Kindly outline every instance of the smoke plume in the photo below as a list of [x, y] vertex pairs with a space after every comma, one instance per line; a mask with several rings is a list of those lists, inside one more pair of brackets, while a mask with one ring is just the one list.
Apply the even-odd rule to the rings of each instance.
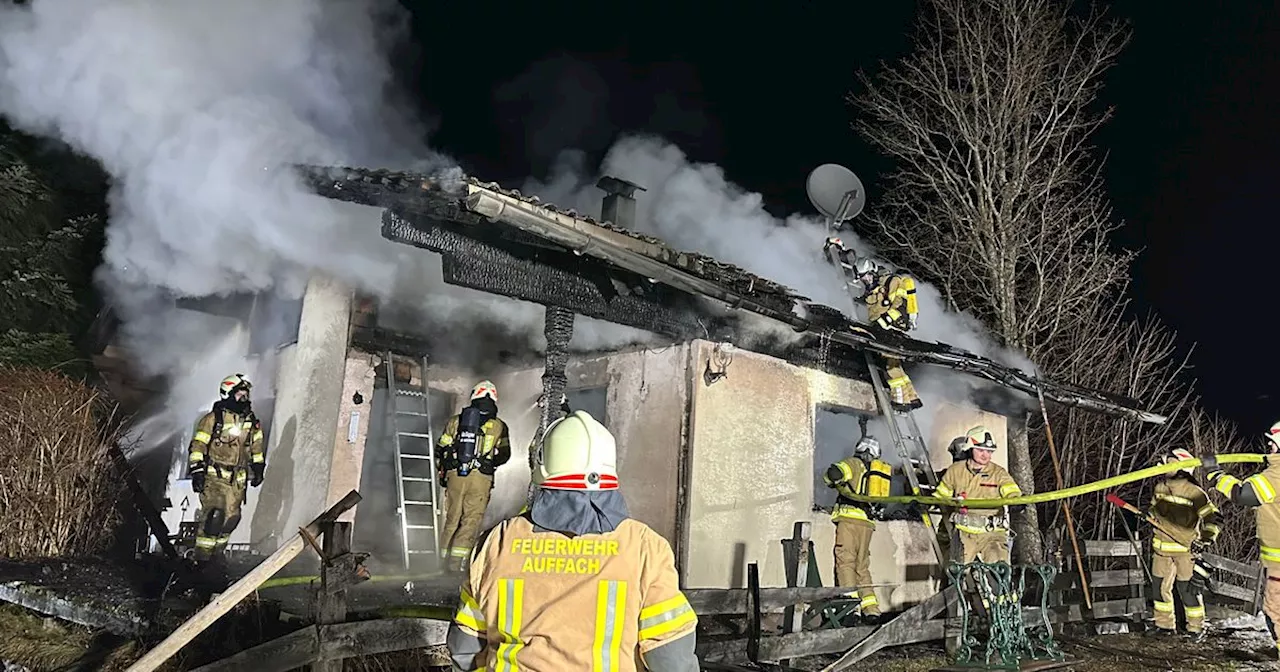
[[[600, 176], [609, 175], [636, 183], [646, 190], [637, 192], [636, 229], [660, 238], [677, 249], [700, 252], [788, 286], [817, 302], [834, 307], [859, 320], [866, 320], [865, 306], [854, 303], [845, 289], [841, 273], [827, 262], [821, 247], [829, 234], [825, 222], [816, 215], [793, 214], [781, 220], [765, 210], [762, 197], [731, 182], [720, 167], [690, 161], [678, 147], [658, 137], [639, 135], [623, 137], [611, 147], [595, 175], [586, 166], [583, 151], [563, 151], [547, 180], [528, 180], [522, 189], [552, 203], [586, 212], [599, 212], [600, 190], [594, 186]], [[1002, 348], [971, 314], [948, 311], [940, 290], [916, 278], [920, 317], [915, 339], [946, 343], [1034, 374], [1035, 365], [1019, 352]], [[933, 424], [933, 400], [965, 400], [989, 384], [967, 375], [931, 366], [917, 366], [910, 372], [925, 403], [924, 410], [915, 414], [926, 437]], [[874, 248], [846, 229], [837, 234], [861, 256], [876, 256]], [[891, 260], [878, 258], [879, 264], [893, 267]], [[754, 326], [772, 321], [752, 319]]]

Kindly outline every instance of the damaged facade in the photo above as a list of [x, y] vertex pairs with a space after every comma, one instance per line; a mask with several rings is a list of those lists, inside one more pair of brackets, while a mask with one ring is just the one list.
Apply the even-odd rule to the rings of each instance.
[[[439, 184], [422, 176], [339, 169], [305, 169], [311, 184], [321, 195], [381, 209], [382, 236], [437, 253], [444, 282], [545, 305], [659, 334], [663, 342], [613, 351], [576, 353], [564, 368], [570, 405], [596, 414], [617, 435], [622, 489], [632, 514], [671, 541], [686, 588], [742, 588], [748, 563], [759, 563], [763, 585], [786, 585], [781, 544], [797, 521], [810, 520], [823, 583], [830, 586], [833, 533], [821, 471], [850, 452], [857, 439], [857, 416], [879, 416], [863, 353], [864, 349], [961, 370], [1023, 392], [1039, 390], [1057, 402], [1159, 422], [1127, 400], [1080, 388], [1049, 383], [948, 346], [898, 337], [872, 343], [848, 330], [850, 321], [834, 309], [809, 302], [776, 283], [703, 256], [672, 250], [659, 240], [472, 181]], [[331, 279], [317, 276], [307, 286], [295, 323], [269, 350], [275, 389], [255, 389], [255, 405], [268, 428], [268, 467], [265, 485], [251, 493], [232, 541], [267, 553], [342, 494], [355, 487], [365, 498], [354, 512], [356, 546], [372, 552], [385, 573], [403, 564], [393, 432], [436, 435], [478, 378], [490, 378], [500, 390], [499, 412], [510, 428], [514, 456], [497, 474], [486, 527], [520, 510], [528, 487], [527, 448], [542, 421], [543, 361], [534, 352], [510, 353], [478, 371], [472, 362], [450, 361], [429, 335], [393, 328], [379, 319], [393, 312]], [[874, 577], [900, 587], [880, 596], [891, 609], [934, 594], [932, 532], [916, 519], [881, 522], [872, 550]], [[1000, 447], [994, 459], [1004, 464], [1009, 434], [1022, 426], [964, 400], [926, 399], [936, 407], [927, 441], [935, 470], [950, 464], [949, 444], [973, 425], [986, 424]], [[735, 347], [744, 328], [740, 310], [773, 320], [797, 333], [795, 338]], [[197, 501], [178, 465], [168, 487], [166, 521], [173, 530], [184, 515], [190, 521]], [[404, 402], [390, 394], [390, 386], [428, 389], [422, 409], [431, 419], [409, 429], [389, 415]], [[617, 222], [635, 208], [627, 188], [602, 183], [610, 193], [601, 211]], [[251, 333], [243, 335], [245, 361], [252, 362]], [[188, 436], [175, 441], [174, 457], [181, 457]], [[361, 207], [373, 227], [373, 211]]]

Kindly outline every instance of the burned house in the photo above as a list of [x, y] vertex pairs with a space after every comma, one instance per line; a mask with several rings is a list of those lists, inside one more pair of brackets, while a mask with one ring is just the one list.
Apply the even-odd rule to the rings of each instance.
[[[546, 306], [546, 353], [512, 353], [480, 372], [448, 358], [430, 335], [397, 328], [386, 318], [396, 312], [330, 278], [313, 276], [299, 304], [273, 311], [288, 315], [292, 327], [263, 347], [245, 332], [243, 360], [273, 367], [275, 388], [258, 391], [255, 403], [268, 420], [268, 476], [261, 490], [252, 494], [231, 543], [268, 551], [347, 490], [358, 489], [364, 498], [353, 514], [356, 543], [386, 572], [420, 571], [430, 566], [440, 495], [431, 480], [430, 444], [449, 415], [458, 411], [478, 377], [496, 382], [502, 416], [512, 429], [513, 460], [498, 471], [487, 525], [519, 510], [528, 487], [527, 448], [545, 419], [546, 400], [566, 394], [571, 404], [601, 418], [617, 436], [623, 492], [632, 514], [671, 541], [686, 588], [742, 587], [747, 563], [758, 563], [765, 585], [783, 585], [786, 579], [778, 540], [789, 537], [795, 521], [811, 521], [822, 580], [830, 585], [833, 532], [828, 512], [833, 501], [820, 476], [828, 464], [845, 456], [857, 440], [858, 419], [881, 414], [867, 365], [868, 351], [958, 370], [1018, 391], [1102, 412], [1161, 422], [1126, 399], [1043, 380], [946, 345], [899, 338], [872, 340], [849, 328], [854, 324], [837, 310], [811, 302], [774, 282], [702, 255], [680, 251], [624, 226], [634, 207], [634, 184], [605, 180], [601, 219], [563, 211], [492, 184], [359, 169], [303, 168], [304, 177], [319, 195], [363, 206], [371, 227], [379, 210], [382, 237], [436, 254], [445, 283]], [[925, 566], [935, 565], [931, 531], [916, 519], [885, 522], [873, 544], [873, 575], [900, 586], [881, 597], [891, 606], [919, 601], [937, 590]], [[928, 399], [936, 408], [925, 444], [935, 470], [949, 464], [948, 444], [972, 425], [986, 424], [1001, 447], [995, 460], [1006, 464], [1005, 447], [1025, 432], [1021, 422], [963, 400]], [[607, 351], [568, 353], [574, 314], [658, 333], [662, 341]], [[167, 494], [169, 527], [194, 514], [177, 503], [194, 501], [179, 464]], [[745, 316], [781, 325], [789, 337], [748, 340]]]

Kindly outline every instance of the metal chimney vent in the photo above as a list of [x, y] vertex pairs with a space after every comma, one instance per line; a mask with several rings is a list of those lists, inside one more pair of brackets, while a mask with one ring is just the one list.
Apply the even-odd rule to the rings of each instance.
[[606, 192], [602, 205], [601, 214], [601, 219], [623, 228], [632, 229], [635, 225], [635, 209], [636, 203], [634, 197], [635, 190], [646, 191], [642, 186], [611, 176], [604, 176], [597, 182], [596, 186]]

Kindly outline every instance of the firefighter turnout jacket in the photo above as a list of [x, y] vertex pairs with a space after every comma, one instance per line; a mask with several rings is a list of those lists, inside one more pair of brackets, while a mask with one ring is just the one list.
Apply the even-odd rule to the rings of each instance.
[[189, 465], [195, 468], [202, 463], [208, 466], [209, 478], [220, 478], [242, 484], [247, 482], [247, 468], [250, 463], [261, 464], [265, 463], [264, 437], [260, 422], [253, 414], [241, 415], [225, 409], [207, 413], [198, 422], [189, 447]]
[[907, 275], [885, 275], [877, 279], [877, 285], [863, 297], [868, 307], [868, 317], [869, 321], [883, 328], [907, 332], [911, 327], [911, 320], [918, 312], [915, 281]]
[[[944, 498], [991, 499], [1002, 499], [1020, 497], [1022, 493], [1019, 487], [1007, 470], [994, 462], [990, 462], [981, 469], [973, 470], [968, 459], [953, 463], [947, 468], [934, 494]], [[1004, 525], [997, 525], [994, 519], [1003, 514], [1003, 508], [981, 509], [962, 507], [953, 518], [958, 530], [975, 534], [982, 534]]]
[[632, 672], [644, 670], [695, 671], [693, 652], [697, 617], [680, 588], [672, 550], [668, 542], [643, 523], [628, 518], [609, 533], [574, 535], [537, 529], [526, 515], [506, 520], [491, 531], [471, 559], [470, 572], [462, 588], [449, 643], [455, 670], [554, 672], [562, 670], [591, 670], [601, 672]]
[[1207, 492], [1187, 477], [1162, 479], [1155, 485], [1152, 502], [1149, 513], [1154, 522], [1153, 548], [1155, 552], [1167, 555], [1190, 553], [1194, 541], [1209, 543], [1216, 539], [1220, 530], [1216, 521], [1217, 508], [1209, 499]]
[[848, 495], [882, 497], [890, 495], [892, 467], [886, 462], [875, 458], [869, 464], [856, 456], [851, 456], [831, 465], [824, 474], [824, 480], [828, 486], [834, 488], [838, 495], [837, 502], [833, 509], [832, 520], [836, 522], [849, 521], [856, 522], [874, 528], [874, 524], [866, 509], [868, 505], [848, 497]]
[[1280, 502], [1277, 498], [1277, 490], [1280, 486], [1280, 454], [1268, 454], [1264, 470], [1242, 481], [1229, 474], [1221, 475], [1214, 484], [1214, 488], [1236, 504], [1256, 508], [1256, 532], [1260, 547], [1260, 560], [1268, 569], [1280, 572]]

